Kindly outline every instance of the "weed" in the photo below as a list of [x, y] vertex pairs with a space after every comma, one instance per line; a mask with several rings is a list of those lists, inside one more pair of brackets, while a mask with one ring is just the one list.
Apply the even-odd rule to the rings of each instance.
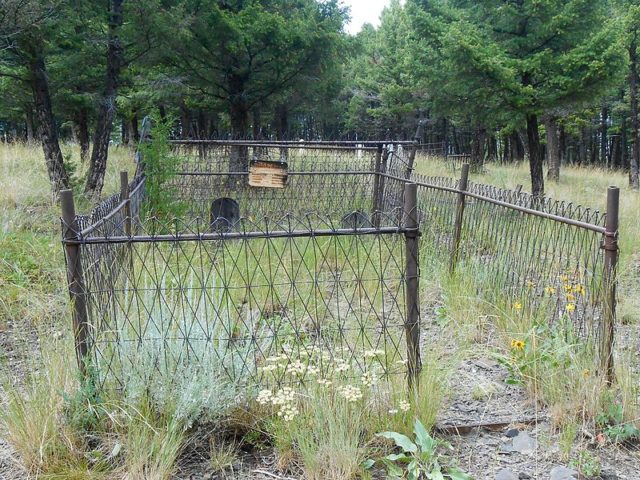
[[233, 466], [238, 457], [238, 445], [234, 442], [226, 443], [215, 436], [211, 436], [209, 444], [209, 451], [210, 455], [209, 459], [209, 463], [213, 472], [219, 472], [227, 469]]
[[[384, 432], [377, 435], [393, 441], [400, 450], [400, 453], [396, 453], [385, 456], [381, 460], [385, 467], [390, 478], [406, 478], [416, 480], [423, 477], [430, 478], [448, 478], [452, 480], [471, 480], [471, 477], [456, 467], [450, 465], [448, 458], [441, 453], [442, 449], [452, 450], [451, 445], [444, 441], [432, 437], [422, 423], [416, 418], [414, 426], [414, 440], [398, 432]], [[368, 461], [365, 466], [372, 466], [374, 462]]]
[[600, 461], [597, 457], [587, 450], [581, 450], [578, 454], [576, 458], [572, 459], [570, 463], [571, 467], [576, 469], [581, 475], [587, 478], [592, 478], [599, 477], [601, 470], [601, 465]]

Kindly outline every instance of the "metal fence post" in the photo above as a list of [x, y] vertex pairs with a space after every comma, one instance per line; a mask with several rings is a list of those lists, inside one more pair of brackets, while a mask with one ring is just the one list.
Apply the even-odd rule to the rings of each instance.
[[461, 239], [463, 218], [466, 197], [464, 192], [468, 189], [468, 184], [469, 164], [465, 163], [462, 167], [461, 175], [458, 190], [460, 191], [457, 198], [456, 213], [450, 256], [449, 273], [454, 273], [458, 258]]
[[404, 191], [404, 216], [406, 269], [405, 273], [406, 291], [406, 308], [405, 331], [407, 346], [408, 374], [409, 387], [413, 388], [417, 384], [421, 368], [420, 347], [420, 334], [419, 271], [419, 226], [417, 196], [417, 184], [405, 184]]
[[377, 150], [375, 160], [375, 168], [373, 190], [373, 206], [372, 219], [374, 227], [379, 227], [380, 222], [380, 218], [379, 212], [380, 208], [379, 199], [379, 192], [381, 176], [380, 177], [383, 144], [377, 144]]
[[78, 242], [78, 228], [72, 191], [67, 189], [60, 192], [63, 226], [63, 237], [67, 263], [67, 270], [68, 288], [72, 305], [72, 313], [75, 347], [78, 364], [84, 378], [86, 379], [88, 374], [86, 361], [89, 353], [88, 330], [88, 321], [80, 246]]
[[131, 204], [129, 196], [129, 187], [128, 172], [124, 171], [120, 171], [120, 202], [127, 201], [123, 208], [124, 220], [124, 231], [126, 236], [131, 236], [132, 228], [131, 208]]
[[603, 240], [604, 256], [603, 286], [604, 292], [604, 308], [600, 334], [600, 354], [601, 372], [606, 375], [607, 382], [612, 383], [615, 378], [613, 352], [613, 347], [616, 318], [616, 298], [617, 276], [618, 246], [619, 211], [619, 187], [610, 186], [607, 191], [607, 206], [605, 224], [605, 231]]

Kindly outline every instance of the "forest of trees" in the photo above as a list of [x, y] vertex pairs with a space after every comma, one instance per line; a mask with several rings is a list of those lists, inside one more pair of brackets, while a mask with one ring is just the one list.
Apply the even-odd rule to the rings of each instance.
[[89, 198], [101, 195], [110, 142], [133, 144], [138, 140], [141, 119], [150, 113], [175, 120], [174, 135], [181, 138], [326, 139], [388, 140], [412, 138], [419, 122], [423, 125], [421, 143], [438, 144], [447, 153], [470, 153], [473, 161], [530, 161], [533, 193], [543, 195], [545, 179], [558, 180], [563, 162], [628, 170], [631, 184], [637, 189], [640, 152], [638, 114], [638, 43], [640, 39], [640, 0], [405, 0], [392, 0], [382, 14], [379, 28], [366, 25], [356, 37], [344, 32], [349, 12], [340, 1], [330, 0], [0, 0], [0, 141], [40, 142], [54, 191], [69, 186], [68, 169], [60, 149], [60, 141], [73, 140], [80, 145], [82, 161], [89, 164], [84, 191]]

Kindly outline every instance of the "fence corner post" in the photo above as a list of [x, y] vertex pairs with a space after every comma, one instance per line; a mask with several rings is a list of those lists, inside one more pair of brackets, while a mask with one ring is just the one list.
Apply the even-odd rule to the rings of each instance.
[[408, 374], [408, 381], [410, 389], [417, 385], [421, 368], [420, 347], [420, 314], [419, 281], [420, 276], [419, 263], [419, 223], [417, 199], [417, 184], [409, 183], [404, 186], [404, 224], [406, 267], [405, 275], [406, 289], [406, 308], [405, 331], [407, 346]]
[[61, 190], [60, 196], [63, 225], [63, 242], [66, 256], [68, 289], [72, 305], [72, 315], [75, 349], [79, 367], [84, 379], [88, 379], [87, 362], [89, 352], [88, 335], [88, 322], [86, 301], [79, 239], [79, 232], [72, 190]]
[[381, 172], [382, 153], [383, 149], [383, 144], [378, 144], [376, 153], [374, 169], [373, 188], [373, 198], [372, 219], [374, 227], [378, 228], [380, 225], [380, 214], [379, 214], [381, 207], [379, 194], [381, 178], [380, 174]]
[[457, 197], [456, 212], [452, 242], [450, 256], [449, 273], [453, 275], [458, 259], [462, 231], [463, 217], [465, 206], [465, 201], [466, 197], [465, 193], [468, 187], [469, 164], [465, 163], [462, 167], [461, 175], [458, 188], [459, 192]]
[[607, 192], [607, 206], [605, 222], [605, 231], [603, 240], [604, 256], [603, 288], [604, 292], [604, 308], [600, 334], [600, 368], [609, 384], [613, 383], [615, 377], [613, 349], [616, 319], [616, 299], [617, 277], [618, 247], [619, 212], [619, 187], [609, 186]]
[[126, 202], [123, 209], [124, 217], [124, 231], [126, 236], [131, 236], [132, 230], [131, 205], [129, 195], [129, 187], [128, 172], [124, 171], [120, 171], [120, 202]]

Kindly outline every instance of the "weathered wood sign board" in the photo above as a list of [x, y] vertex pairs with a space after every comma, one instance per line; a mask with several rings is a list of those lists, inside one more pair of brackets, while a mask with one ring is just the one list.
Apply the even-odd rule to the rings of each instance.
[[271, 161], [252, 161], [249, 166], [249, 185], [254, 187], [273, 188], [285, 188], [288, 178], [288, 163]]

